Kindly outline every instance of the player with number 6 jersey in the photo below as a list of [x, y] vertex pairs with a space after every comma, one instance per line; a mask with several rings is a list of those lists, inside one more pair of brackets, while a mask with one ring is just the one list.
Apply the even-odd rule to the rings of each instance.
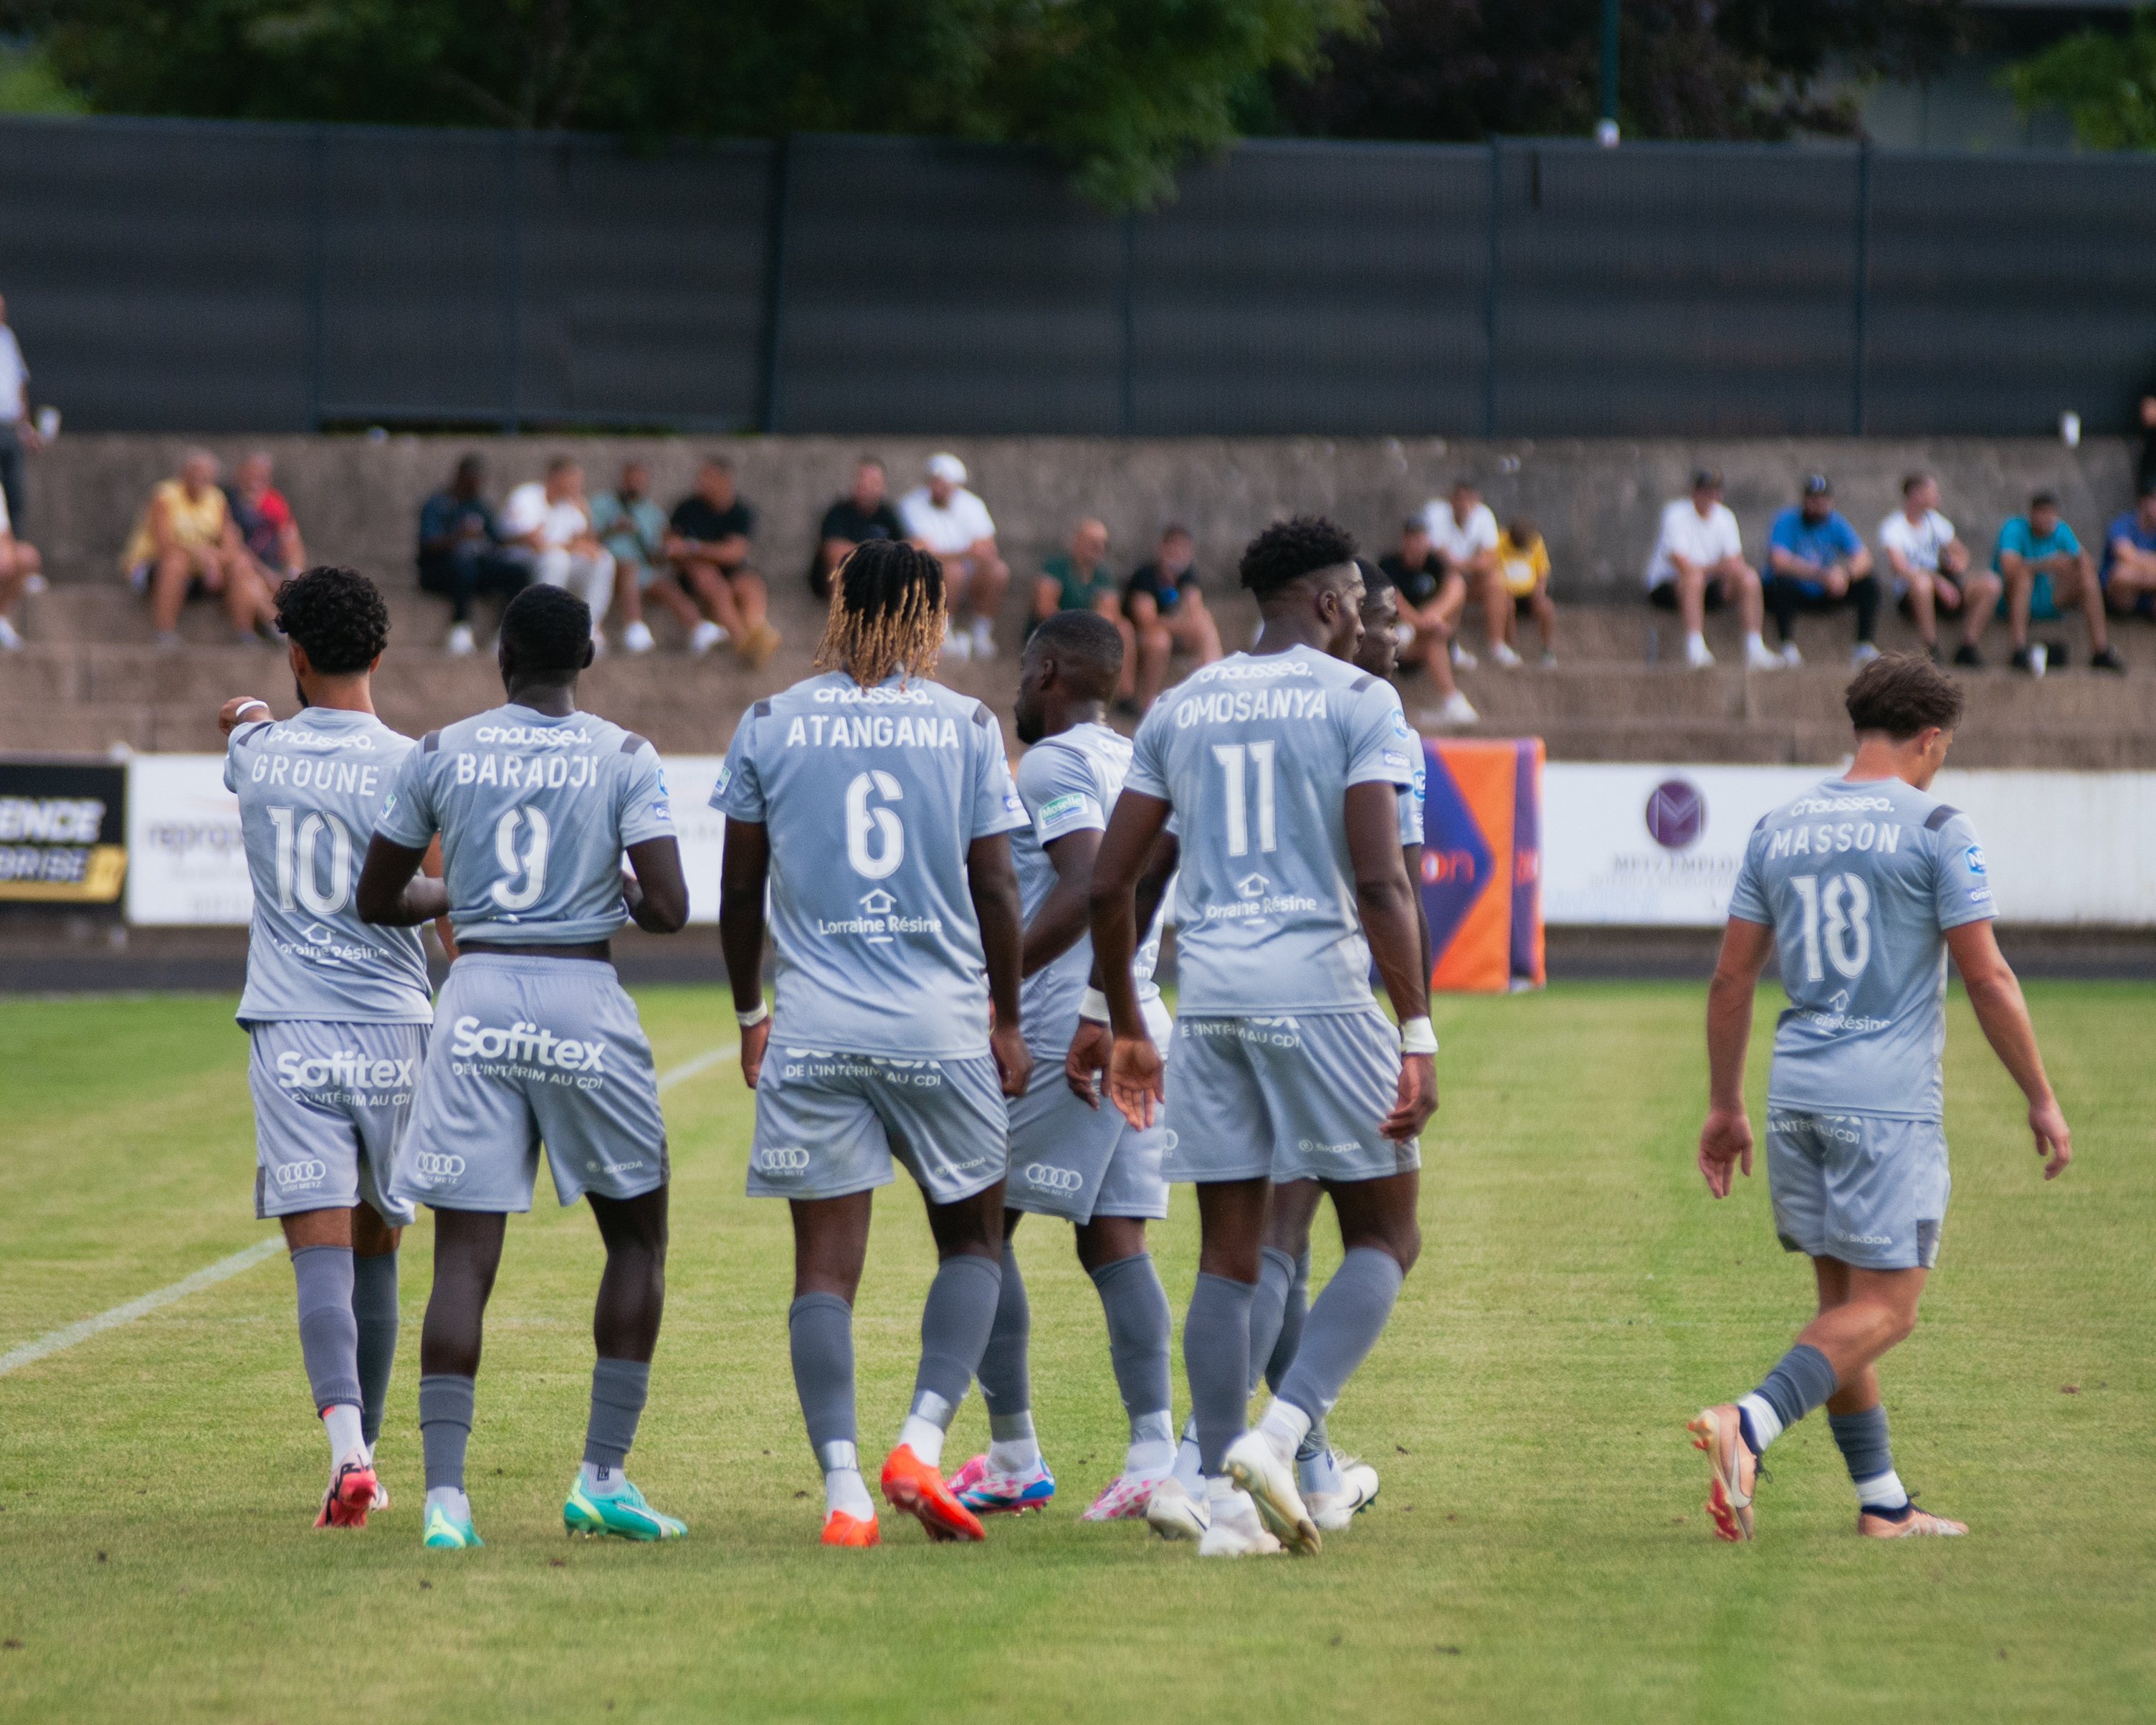
[[1697, 1158], [1712, 1195], [1727, 1195], [1732, 1162], [1751, 1173], [1753, 1140], [1741, 1093], [1753, 1000], [1768, 955], [1776, 950], [1790, 1005], [1779, 1020], [1767, 1094], [1767, 1161], [1775, 1228], [1784, 1249], [1813, 1259], [1819, 1313], [1753, 1394], [1701, 1412], [1688, 1428], [1712, 1463], [1708, 1508], [1722, 1539], [1753, 1537], [1758, 1457], [1780, 1433], [1823, 1402], [1858, 1496], [1860, 1534], [1881, 1537], [1963, 1534], [1964, 1524], [1914, 1508], [1893, 1467], [1874, 1362], [1911, 1331], [1926, 1276], [1937, 1260], [1950, 1186], [1941, 1079], [1947, 957], [1953, 953], [1985, 1035], [2025, 1093], [2035, 1146], [2053, 1178], [2070, 1159], [2068, 1130], [2047, 1080], [2020, 989], [1991, 933], [1996, 907], [1984, 854], [1968, 817], [1930, 792], [1963, 707], [1960, 689], [1922, 658], [1892, 656], [1869, 663], [1846, 691], [1858, 748], [1849, 769], [1763, 816], [1747, 844], [1708, 1007], [1712, 1093]]
[[[413, 1210], [392, 1193], [393, 1176], [432, 1017], [427, 966], [416, 928], [373, 928], [360, 921], [354, 901], [358, 855], [382, 796], [413, 744], [374, 715], [370, 674], [387, 641], [388, 614], [372, 584], [351, 570], [320, 566], [284, 584], [277, 598], [301, 708], [281, 721], [259, 697], [234, 698], [218, 715], [228, 742], [223, 782], [237, 796], [253, 893], [246, 984], [236, 1017], [250, 1038], [249, 1082], [256, 1121], [255, 1214], [280, 1221], [295, 1266], [303, 1360], [330, 1447], [331, 1477], [315, 1525], [357, 1527], [387, 1501], [372, 1457], [397, 1342], [397, 1244]], [[421, 914], [441, 906], [439, 882], [413, 881], [407, 900]]]
[[650, 1508], [622, 1470], [644, 1403], [663, 1304], [669, 1153], [650, 1048], [611, 963], [610, 936], [625, 922], [670, 934], [686, 921], [687, 899], [663, 773], [650, 743], [575, 706], [577, 677], [593, 657], [588, 608], [565, 590], [539, 584], [518, 595], [506, 610], [498, 655], [508, 703], [429, 734], [408, 755], [378, 816], [359, 888], [361, 914], [373, 923], [397, 920], [397, 897], [439, 833], [449, 917], [459, 951], [438, 1003], [437, 1022], [394, 1191], [436, 1212], [435, 1278], [423, 1334], [419, 1409], [429, 1485], [424, 1543], [444, 1549], [478, 1544], [463, 1480], [485, 1308], [499, 1263], [508, 1213], [529, 1210], [542, 1145], [562, 1205], [588, 1197], [608, 1253], [593, 1319], [597, 1352], [583, 1460], [562, 1507], [568, 1531], [645, 1540], [680, 1537], [683, 1524]]
[[[1019, 893], [1005, 834], [1027, 823], [1005, 763], [1001, 729], [983, 704], [928, 680], [946, 626], [942, 564], [904, 542], [868, 541], [837, 569], [818, 675], [754, 705], [738, 724], [711, 801], [726, 817], [720, 930], [742, 1037], [743, 1074], [757, 1095], [747, 1191], [791, 1201], [797, 1272], [788, 1321], [797, 1389], [826, 1491], [825, 1545], [867, 1546], [880, 1538], [858, 1461], [850, 1316], [865, 1254], [872, 1193], [902, 1161], [926, 1199], [940, 1262], [921, 1318], [922, 1349], [910, 1414], [881, 1473], [886, 1499], [940, 1540], [982, 1538], [982, 1527], [937, 1471], [945, 1431], [978, 1368], [998, 1300], [1009, 1129], [1005, 1096], [1022, 1093], [1032, 1063], [1019, 1031]], [[761, 977], [767, 893], [778, 963], [776, 1015], [765, 1009]]]

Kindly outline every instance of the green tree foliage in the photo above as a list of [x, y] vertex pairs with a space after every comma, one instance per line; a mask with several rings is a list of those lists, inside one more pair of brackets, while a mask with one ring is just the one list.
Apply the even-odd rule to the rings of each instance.
[[2079, 142], [2092, 149], [2156, 149], [2156, 10], [2137, 9], [2125, 33], [2088, 28], [2058, 41], [2033, 57], [2009, 68], [2007, 77], [2016, 102], [2025, 114], [2046, 106], [2064, 109]]
[[85, 106], [80, 97], [69, 89], [40, 52], [0, 43], [0, 114], [66, 114], [83, 112]]
[[1084, 193], [1106, 204], [1147, 204], [1170, 193], [1177, 164], [1234, 141], [1236, 95], [1274, 70], [1312, 70], [1320, 39], [1353, 39], [1373, 0], [0, 0], [0, 28], [33, 35], [64, 81], [96, 112], [594, 130], [649, 142], [669, 136], [777, 136], [793, 131], [912, 134], [1038, 144], [1055, 152]]

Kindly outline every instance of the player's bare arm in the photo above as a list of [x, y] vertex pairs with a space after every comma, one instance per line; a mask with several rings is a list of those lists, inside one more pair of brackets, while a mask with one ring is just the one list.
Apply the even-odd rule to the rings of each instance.
[[670, 836], [644, 840], [625, 848], [630, 872], [624, 878], [624, 901], [634, 924], [648, 932], [661, 935], [676, 933], [687, 923], [688, 894], [676, 840]]
[[[1081, 1017], [1065, 1058], [1065, 1077], [1071, 1089], [1096, 1110], [1100, 1105], [1101, 1087], [1097, 1074], [1106, 1074], [1111, 1061], [1114, 1040], [1111, 1025]], [[1152, 929], [1182, 857], [1179, 843], [1173, 833], [1163, 831], [1155, 844], [1152, 857], [1138, 882], [1135, 894], [1135, 927]], [[1097, 951], [1089, 978], [1089, 988], [1102, 988]]]
[[1023, 938], [1020, 893], [1006, 835], [998, 832], [972, 840], [966, 859], [968, 889], [979, 924], [994, 1019], [989, 1041], [1006, 1096], [1023, 1094], [1030, 1075], [1033, 1061], [1020, 1030], [1019, 983]]
[[1071, 832], [1047, 844], [1044, 851], [1055, 868], [1056, 881], [1023, 934], [1022, 975], [1030, 976], [1070, 950], [1087, 932], [1088, 899], [1094, 862], [1102, 836], [1100, 831], [1090, 828]]
[[[1404, 873], [1399, 837], [1399, 790], [1383, 781], [1350, 785], [1346, 794], [1344, 812], [1346, 834], [1363, 927], [1396, 1017], [1401, 1024], [1429, 1017], [1427, 971], [1419, 963], [1424, 950], [1423, 933], [1415, 912], [1416, 896]], [[1433, 1055], [1410, 1052], [1403, 1055], [1397, 1102], [1381, 1125], [1385, 1136], [1398, 1142], [1414, 1137], [1439, 1105]]]
[[1701, 1133], [1697, 1156], [1700, 1169], [1712, 1197], [1725, 1197], [1732, 1188], [1733, 1164], [1748, 1178], [1753, 1171], [1754, 1143], [1743, 1097], [1743, 1076], [1757, 987], [1775, 942], [1772, 927], [1732, 917], [1727, 926], [1708, 998], [1707, 1036], [1711, 1078], [1709, 1110]]
[[769, 862], [768, 830], [763, 824], [727, 818], [721, 883], [720, 939], [737, 1017], [745, 1020], [741, 1031], [741, 1057], [744, 1080], [752, 1090], [756, 1087], [771, 1028], [762, 992], [762, 965], [765, 933], [765, 905]]
[[[1146, 1029], [1131, 971], [1137, 943], [1136, 888], [1172, 811], [1169, 802], [1127, 789], [1120, 795], [1095, 860], [1090, 901], [1091, 935], [1100, 986], [1108, 1001], [1114, 1043], [1107, 1070], [1110, 1097], [1132, 1125], [1142, 1130], [1152, 1126], [1156, 1106], [1163, 1098], [1162, 1060]], [[1388, 848], [1397, 847], [1397, 817], [1389, 804]]]
[[2019, 981], [1997, 946], [1991, 921], [1986, 919], [1947, 930], [1944, 939], [1966, 987], [1974, 1010], [1989, 1044], [2028, 1099], [2028, 1120], [2037, 1155], [2046, 1158], [2044, 1179], [2054, 1179], [2071, 1160], [2070, 1130], [2048, 1081]]
[[424, 876], [420, 870], [431, 852], [439, 860], [438, 841], [418, 848], [399, 845], [377, 834], [371, 839], [355, 896], [355, 904], [362, 921], [379, 926], [410, 927], [447, 915], [449, 908], [446, 887], [440, 878]]

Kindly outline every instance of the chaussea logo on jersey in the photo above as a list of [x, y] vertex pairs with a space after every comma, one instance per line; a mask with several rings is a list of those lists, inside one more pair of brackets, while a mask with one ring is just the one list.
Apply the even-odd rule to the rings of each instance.
[[[284, 1089], [352, 1094], [372, 1104], [399, 1105], [408, 1100], [416, 1079], [417, 1059], [375, 1058], [346, 1048], [326, 1056], [308, 1056], [288, 1048], [277, 1057], [278, 1083]], [[379, 1090], [381, 1096], [366, 1094]]]
[[583, 1090], [597, 1090], [603, 1086], [603, 1043], [560, 1038], [533, 1022], [521, 1020], [506, 1028], [483, 1026], [479, 1018], [468, 1015], [457, 1019], [453, 1027], [453, 1072], [458, 1076], [511, 1077], [572, 1085]]

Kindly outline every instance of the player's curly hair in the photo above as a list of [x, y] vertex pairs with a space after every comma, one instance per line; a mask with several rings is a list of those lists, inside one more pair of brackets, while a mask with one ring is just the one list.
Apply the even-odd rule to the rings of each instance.
[[1933, 725], [1949, 731], [1958, 725], [1964, 706], [1961, 687], [1927, 659], [1912, 654], [1886, 654], [1869, 662], [1845, 690], [1845, 706], [1856, 731], [1882, 733], [1897, 743], [1907, 741], [1922, 729]]
[[501, 636], [520, 671], [573, 672], [584, 667], [593, 634], [592, 612], [584, 600], [567, 590], [542, 583], [528, 586], [516, 595], [504, 610]]
[[818, 670], [843, 669], [863, 687], [874, 687], [897, 670], [910, 678], [930, 676], [939, 656], [946, 625], [944, 578], [939, 559], [901, 540], [875, 539], [860, 543], [834, 571], [827, 625], [814, 660]]
[[302, 646], [313, 669], [329, 676], [363, 672], [384, 649], [390, 628], [388, 611], [381, 595], [368, 578], [348, 568], [319, 565], [284, 582], [275, 595], [277, 626]]
[[1358, 547], [1353, 534], [1337, 523], [1321, 516], [1299, 516], [1272, 523], [1247, 544], [1241, 559], [1239, 570], [1241, 585], [1263, 601], [1294, 581], [1317, 570], [1353, 561]]

